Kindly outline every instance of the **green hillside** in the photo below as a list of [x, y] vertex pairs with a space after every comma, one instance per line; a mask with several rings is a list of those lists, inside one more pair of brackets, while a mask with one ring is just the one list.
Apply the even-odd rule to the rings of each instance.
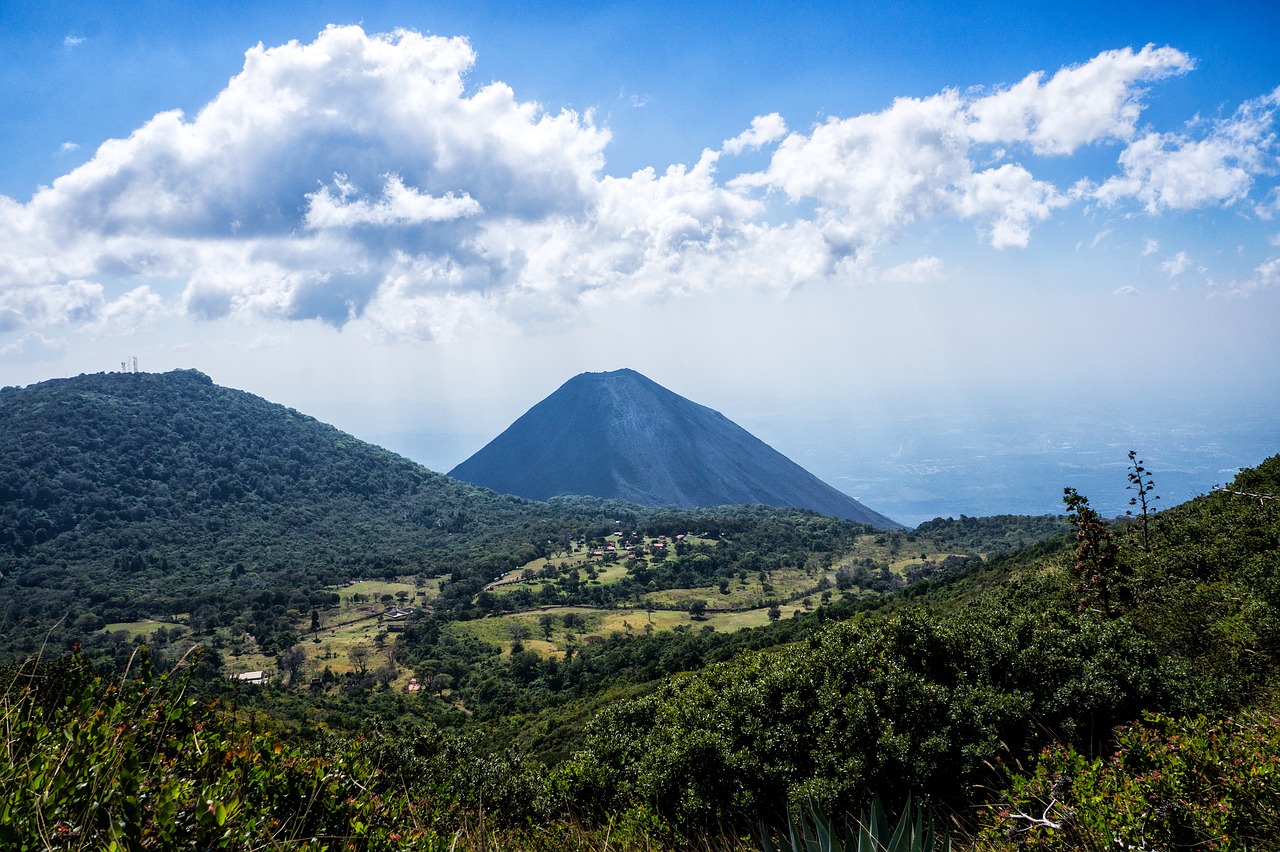
[[602, 509], [551, 512], [544, 506], [494, 494], [444, 477], [289, 409], [242, 392], [221, 388], [194, 370], [163, 374], [99, 374], [0, 391], [0, 569], [4, 574], [3, 635], [13, 651], [31, 651], [53, 623], [81, 635], [107, 623], [179, 617], [197, 633], [217, 625], [228, 613], [257, 612], [245, 627], [270, 648], [289, 625], [277, 608], [305, 610], [331, 601], [330, 588], [353, 577], [435, 576], [459, 570], [463, 598], [467, 581], [529, 560], [543, 543], [584, 524], [606, 523]]

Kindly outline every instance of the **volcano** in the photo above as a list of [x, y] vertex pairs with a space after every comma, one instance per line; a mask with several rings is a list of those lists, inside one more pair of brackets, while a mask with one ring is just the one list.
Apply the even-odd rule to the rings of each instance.
[[888, 530], [903, 527], [825, 483], [718, 412], [680, 396], [631, 369], [577, 375], [530, 409], [496, 438], [450, 472], [449, 476], [503, 493], [539, 500], [571, 494], [621, 500], [647, 506], [699, 507], [750, 504], [806, 509]]

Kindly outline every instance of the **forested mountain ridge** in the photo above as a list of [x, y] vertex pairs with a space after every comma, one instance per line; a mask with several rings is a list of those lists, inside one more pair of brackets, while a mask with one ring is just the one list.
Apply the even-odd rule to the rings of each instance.
[[220, 387], [199, 372], [187, 370], [161, 374], [107, 373], [46, 382], [0, 391], [0, 570], [5, 574], [5, 627], [63, 622], [68, 626], [87, 613], [86, 624], [177, 612], [212, 616], [227, 604], [226, 596], [258, 595], [268, 608], [278, 604], [307, 605], [306, 592], [353, 576], [436, 574], [462, 566], [481, 575], [532, 558], [536, 542], [562, 538], [566, 529], [597, 519], [605, 526], [603, 506], [586, 511], [549, 507], [490, 492], [440, 475], [299, 413], [247, 393]]
[[[195, 370], [160, 374], [109, 373], [48, 382], [0, 391], [0, 420], [5, 440], [0, 481], [6, 535], [0, 549], [21, 556], [35, 545], [70, 532], [87, 533], [156, 516], [170, 518], [231, 504], [264, 517], [263, 507], [324, 500], [348, 493], [375, 500], [381, 495], [410, 496], [427, 485], [454, 498], [455, 507], [475, 490], [457, 486], [297, 412], [244, 393], [219, 387]], [[441, 515], [437, 525], [456, 524], [456, 516]]]
[[718, 412], [681, 397], [631, 369], [577, 375], [524, 414], [494, 440], [452, 470], [449, 475], [505, 493], [541, 500], [560, 495], [589, 495], [651, 506], [699, 507], [744, 504], [807, 509], [884, 529], [902, 529], [900, 525], [820, 480]]

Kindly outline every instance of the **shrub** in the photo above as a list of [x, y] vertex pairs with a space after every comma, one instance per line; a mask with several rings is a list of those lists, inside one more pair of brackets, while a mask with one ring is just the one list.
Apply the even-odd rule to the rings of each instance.
[[1070, 747], [1056, 746], [1044, 751], [1031, 775], [1014, 778], [998, 813], [998, 822], [986, 832], [989, 840], [1015, 840], [1020, 847], [1043, 850], [1090, 848], [1194, 849], [1280, 849], [1280, 718], [1252, 711], [1229, 719], [1171, 718], [1148, 713], [1140, 723], [1116, 732], [1117, 751], [1107, 760], [1086, 757]]

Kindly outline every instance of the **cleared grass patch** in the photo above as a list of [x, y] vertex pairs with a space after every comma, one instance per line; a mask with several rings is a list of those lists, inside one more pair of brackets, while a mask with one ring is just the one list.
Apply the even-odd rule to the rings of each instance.
[[[350, 585], [336, 587], [343, 607], [359, 605], [363, 603], [383, 604], [382, 596], [391, 595], [390, 605], [413, 605], [418, 590], [411, 578], [399, 578], [393, 581], [379, 580], [362, 580]], [[434, 593], [438, 593], [439, 580], [432, 580], [428, 583], [434, 583]], [[403, 593], [403, 598], [396, 597], [399, 593]]]
[[[905, 577], [911, 568], [920, 569], [926, 567], [925, 562], [917, 556], [896, 560], [889, 563], [890, 570], [897, 575]], [[927, 554], [927, 562], [936, 565], [950, 556], [964, 556], [965, 554], [941, 552]]]
[[163, 621], [158, 621], [150, 619], [138, 620], [140, 621], [111, 623], [104, 626], [100, 632], [104, 633], [121, 632], [125, 633], [130, 641], [139, 636], [146, 638], [160, 628], [171, 631], [176, 628], [181, 631], [184, 636], [190, 632], [186, 625]]
[[[593, 641], [592, 636], [603, 640], [614, 634], [641, 636], [652, 626], [652, 632], [670, 631], [682, 626], [696, 630], [709, 626], [721, 632], [732, 632], [746, 628], [762, 626], [770, 622], [767, 607], [738, 612], [708, 612], [702, 619], [694, 619], [686, 612], [667, 610], [647, 611], [641, 608], [599, 609], [584, 607], [550, 607], [543, 609], [450, 624], [444, 629], [463, 635], [468, 635], [500, 647], [504, 656], [509, 656], [517, 632], [523, 631], [527, 634], [521, 640], [524, 648], [545, 657], [561, 658], [570, 645], [580, 647]], [[785, 619], [803, 608], [797, 605], [784, 605], [779, 608]], [[546, 636], [541, 619], [544, 615], [554, 619], [550, 636]], [[571, 630], [566, 628], [564, 618], [567, 614], [580, 626]]]
[[[628, 576], [628, 569], [632, 564], [624, 537], [609, 535], [603, 547], [592, 549], [579, 542], [574, 545], [578, 548], [569, 552], [562, 551], [549, 557], [535, 559], [487, 585], [485, 589], [499, 595], [520, 589], [536, 592], [547, 582], [555, 582], [576, 568], [583, 583], [607, 585], [619, 582]], [[675, 539], [645, 538], [633, 544], [634, 552], [644, 554], [654, 568], [677, 555]], [[684, 543], [691, 545], [703, 544], [714, 545], [714, 540], [688, 536]], [[525, 571], [538, 575], [548, 570], [554, 571], [555, 575], [525, 579]], [[595, 578], [588, 577], [588, 568], [595, 571]], [[654, 547], [661, 542], [663, 547]]]
[[[692, 622], [696, 624], [711, 624], [717, 631], [731, 633], [741, 629], [759, 627], [771, 623], [768, 614], [768, 607], [739, 612], [725, 613], [708, 612], [704, 622]], [[779, 605], [782, 618], [791, 618], [798, 611], [802, 611], [803, 607], [790, 604]]]
[[720, 586], [707, 586], [684, 589], [669, 589], [645, 594], [644, 599], [658, 606], [686, 610], [696, 600], [704, 601], [709, 612], [726, 610], [743, 611], [758, 608], [770, 600], [782, 600], [801, 594], [812, 596], [816, 600], [822, 591], [817, 588], [825, 576], [833, 593], [835, 588], [835, 570], [778, 569], [768, 574], [769, 591], [764, 588], [756, 575], [749, 576], [745, 583], [736, 577], [729, 581], [726, 593], [721, 592]]

